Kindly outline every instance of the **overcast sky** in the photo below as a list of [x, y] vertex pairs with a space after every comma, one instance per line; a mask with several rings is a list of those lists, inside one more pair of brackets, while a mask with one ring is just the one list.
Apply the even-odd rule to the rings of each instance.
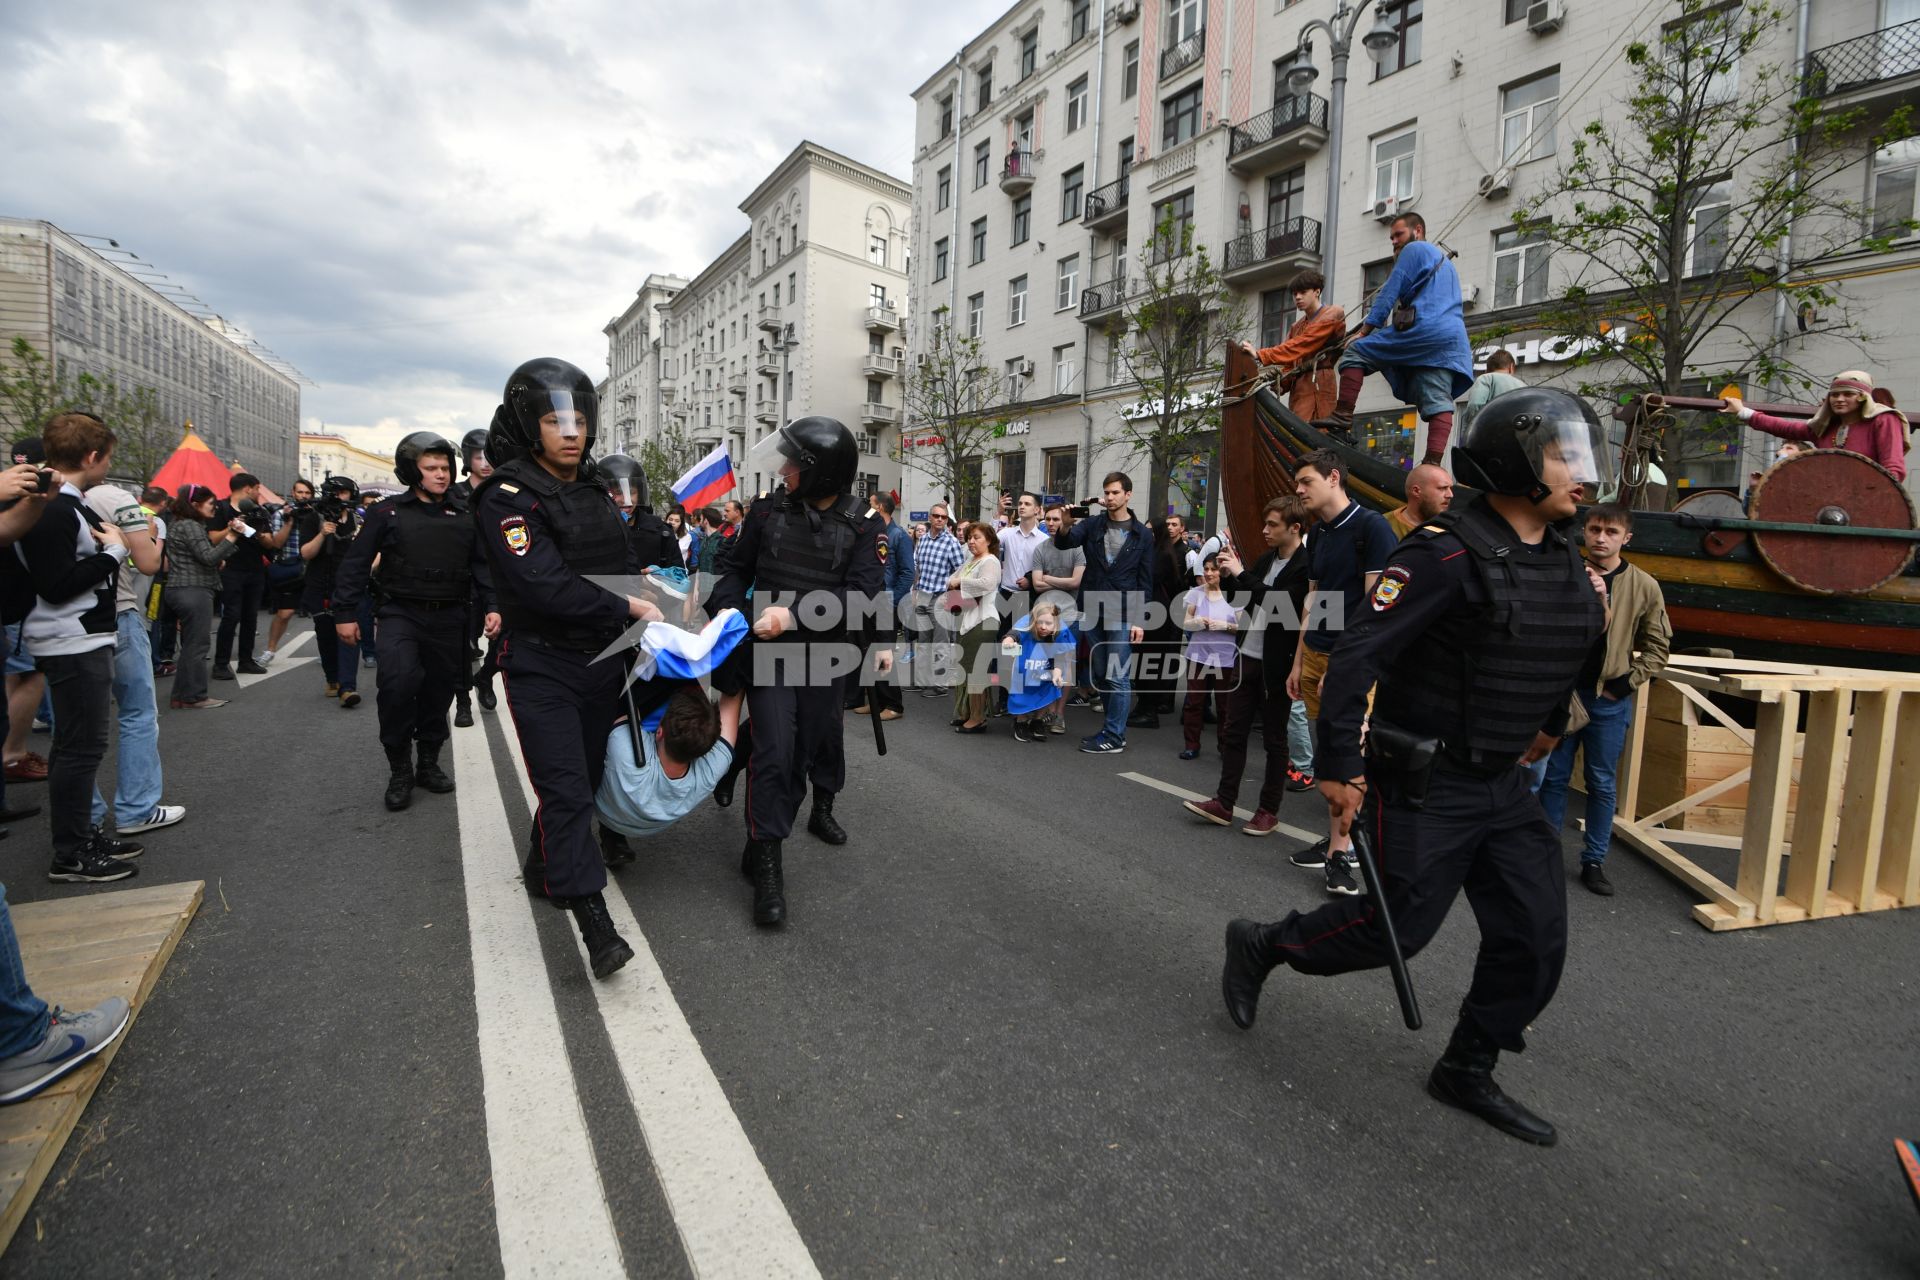
[[487, 423], [509, 369], [531, 355], [561, 355], [604, 377], [606, 321], [623, 310], [649, 271], [694, 274], [747, 226], [736, 206], [803, 137], [910, 180], [913, 88], [1004, 9], [1002, 2], [896, 6], [817, 0], [798, 6], [716, 0], [541, 5], [477, 0], [355, 0], [339, 3], [8, 3], [0, 44], [0, 119], [5, 119], [0, 211], [120, 240], [304, 372], [302, 418], [384, 451], [404, 431], [427, 427], [452, 435]]

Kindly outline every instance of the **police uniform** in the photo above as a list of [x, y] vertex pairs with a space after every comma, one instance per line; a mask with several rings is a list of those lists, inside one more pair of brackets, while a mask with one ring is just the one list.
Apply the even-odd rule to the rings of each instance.
[[649, 511], [635, 509], [627, 523], [628, 538], [632, 548], [633, 563], [641, 567], [685, 569], [685, 562], [671, 528], [666, 522]]

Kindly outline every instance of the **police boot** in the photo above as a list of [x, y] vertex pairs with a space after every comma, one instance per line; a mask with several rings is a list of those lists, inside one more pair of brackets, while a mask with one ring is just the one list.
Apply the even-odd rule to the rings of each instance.
[[632, 948], [616, 931], [601, 892], [564, 900], [564, 907], [573, 914], [588, 952], [591, 969], [596, 978], [606, 978], [630, 961], [634, 954]]
[[489, 712], [495, 711], [497, 707], [497, 700], [490, 677], [477, 680], [474, 687], [474, 696], [482, 710]]
[[1230, 1017], [1239, 1028], [1247, 1029], [1254, 1025], [1262, 983], [1278, 963], [1276, 949], [1268, 938], [1268, 927], [1247, 919], [1236, 919], [1228, 925], [1226, 935], [1226, 955], [1222, 978], [1222, 992]]
[[457, 694], [456, 711], [454, 721], [455, 727], [471, 727], [475, 724], [470, 697], [465, 691]]
[[455, 790], [455, 781], [441, 769], [438, 762], [442, 744], [419, 743], [418, 748], [418, 765], [413, 778], [418, 785], [436, 794], [445, 794]]
[[385, 747], [391, 770], [389, 783], [384, 796], [385, 807], [392, 812], [406, 809], [410, 803], [415, 780], [411, 751], [407, 745]]
[[1463, 1017], [1456, 1027], [1446, 1051], [1431, 1071], [1426, 1089], [1433, 1098], [1477, 1116], [1507, 1134], [1538, 1145], [1551, 1146], [1558, 1140], [1554, 1126], [1506, 1095], [1492, 1077], [1499, 1050], [1493, 1041]]
[[830, 845], [839, 846], [847, 843], [849, 836], [833, 816], [833, 793], [822, 791], [816, 787], [813, 792], [813, 801], [807, 827], [809, 832]]
[[756, 925], [769, 926], [783, 924], [786, 915], [781, 840], [750, 841], [747, 852], [748, 872], [753, 885], [753, 918]]
[[716, 784], [713, 793], [713, 799], [718, 807], [725, 808], [730, 806], [733, 799], [736, 779], [738, 774], [730, 771]]
[[626, 837], [601, 825], [599, 829], [599, 843], [605, 866], [611, 869], [627, 865], [635, 861], [635, 854]]

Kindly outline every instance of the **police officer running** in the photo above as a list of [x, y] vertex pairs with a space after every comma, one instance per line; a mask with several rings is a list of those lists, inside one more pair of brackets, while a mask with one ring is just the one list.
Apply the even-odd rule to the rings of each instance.
[[717, 582], [706, 605], [711, 615], [729, 607], [752, 610], [754, 684], [747, 695], [752, 727], [745, 807], [747, 834], [741, 869], [754, 885], [753, 916], [756, 925], [780, 925], [786, 917], [782, 849], [810, 780], [815, 800], [808, 829], [835, 844], [845, 840], [832, 814], [833, 798], [845, 785], [841, 680], [832, 676], [832, 665], [853, 655], [855, 645], [872, 644], [876, 674], [891, 671], [890, 611], [881, 528], [850, 495], [858, 464], [858, 449], [848, 428], [834, 419], [812, 416], [793, 421], [762, 442], [778, 444], [782, 485], [772, 496], [753, 501], [735, 537], [720, 552]]
[[[1398, 937], [1409, 957], [1431, 940], [1463, 887], [1482, 937], [1474, 974], [1449, 1044], [1428, 1078], [1429, 1094], [1523, 1140], [1551, 1146], [1555, 1127], [1506, 1095], [1492, 1077], [1499, 1050], [1523, 1050], [1525, 1030], [1554, 995], [1566, 954], [1567, 920], [1559, 834], [1546, 820], [1521, 765], [1550, 753], [1567, 724], [1569, 697], [1587, 652], [1605, 625], [1604, 587], [1557, 525], [1575, 514], [1584, 487], [1601, 483], [1608, 458], [1602, 425], [1583, 400], [1560, 390], [1523, 388], [1490, 400], [1454, 451], [1459, 479], [1485, 495], [1422, 526], [1402, 542], [1333, 652], [1321, 699], [1319, 787], [1337, 813], [1372, 841]], [[1222, 994], [1236, 1025], [1253, 1025], [1262, 981], [1280, 963], [1306, 974], [1330, 975], [1386, 965], [1388, 944], [1372, 898], [1355, 896], [1268, 925], [1237, 919], [1228, 926]], [[1362, 763], [1361, 729], [1374, 682], [1378, 687]]]
[[[483, 654], [476, 645], [484, 633], [485, 613], [477, 592], [469, 608], [461, 669], [462, 681], [456, 696], [455, 727], [470, 727], [474, 724], [472, 702], [476, 697], [483, 710], [490, 712], [496, 710], [497, 700], [492, 687], [492, 679], [497, 670], [498, 636], [490, 637]], [[474, 487], [492, 474], [493, 466], [484, 453], [489, 435], [487, 428], [474, 428], [463, 435], [461, 443], [463, 478], [449, 489], [449, 497], [465, 510], [471, 512]], [[479, 657], [481, 665], [477, 676], [473, 670], [474, 659]]]
[[[337, 574], [333, 605], [343, 617], [353, 618], [372, 574], [382, 654], [378, 683], [379, 734], [392, 771], [383, 802], [393, 812], [408, 807], [415, 784], [437, 794], [454, 791], [456, 783], [441, 769], [438, 758], [450, 734], [446, 712], [463, 683], [467, 613], [476, 594], [481, 601], [488, 636], [498, 631], [501, 620], [488, 599], [485, 565], [476, 544], [475, 528], [464, 505], [450, 497], [455, 449], [451, 443], [433, 432], [408, 434], [396, 448], [394, 474], [409, 489], [403, 494], [380, 502], [369, 511]], [[358, 644], [358, 621], [340, 621], [335, 624], [340, 641]]]
[[593, 660], [635, 620], [659, 621], [660, 610], [634, 597], [618, 595], [587, 579], [630, 573], [627, 534], [604, 489], [592, 482], [591, 450], [597, 427], [597, 397], [590, 377], [569, 362], [543, 357], [523, 364], [511, 374], [487, 447], [497, 469], [476, 491], [474, 517], [504, 627], [500, 664], [507, 698], [538, 802], [525, 872], [529, 890], [574, 913], [596, 977], [607, 978], [634, 954], [614, 928], [602, 895], [607, 875], [592, 833], [594, 795], [603, 771], [607, 739], [616, 713], [626, 666], [613, 658]]

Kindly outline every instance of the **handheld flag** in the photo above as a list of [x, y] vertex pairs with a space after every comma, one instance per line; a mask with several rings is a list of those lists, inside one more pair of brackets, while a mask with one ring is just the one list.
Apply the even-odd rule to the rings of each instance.
[[713, 503], [736, 486], [736, 480], [730, 457], [724, 445], [718, 445], [670, 486], [675, 498], [688, 511], [695, 511]]

